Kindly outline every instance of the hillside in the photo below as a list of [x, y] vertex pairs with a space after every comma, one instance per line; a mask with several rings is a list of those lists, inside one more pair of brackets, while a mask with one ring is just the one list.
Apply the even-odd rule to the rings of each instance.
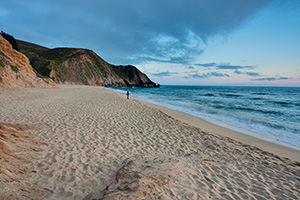
[[17, 40], [20, 51], [28, 57], [32, 66], [40, 77], [50, 77], [57, 83], [69, 84], [92, 85], [96, 85], [110, 87], [157, 87], [157, 85], [153, 82], [143, 73], [133, 66], [115, 66], [108, 63], [91, 50], [75, 48], [57, 48], [51, 49], [27, 42]]
[[14, 88], [19, 87], [28, 87], [51, 88], [57, 88], [56, 84], [50, 79], [37, 77], [35, 72], [30, 63], [29, 59], [23, 54], [14, 49], [10, 43], [0, 35], [0, 87]]

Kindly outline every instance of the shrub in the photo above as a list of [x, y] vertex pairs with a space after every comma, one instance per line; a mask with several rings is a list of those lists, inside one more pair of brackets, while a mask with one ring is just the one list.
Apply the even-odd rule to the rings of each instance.
[[11, 65], [11, 69], [16, 72], [20, 71], [19, 70], [19, 68], [17, 66]]
[[18, 44], [14, 37], [13, 36], [6, 33], [2, 31], [0, 32], [2, 33], [0, 33], [2, 37], [6, 39], [12, 46], [13, 48], [14, 49], [18, 51], [19, 51]]

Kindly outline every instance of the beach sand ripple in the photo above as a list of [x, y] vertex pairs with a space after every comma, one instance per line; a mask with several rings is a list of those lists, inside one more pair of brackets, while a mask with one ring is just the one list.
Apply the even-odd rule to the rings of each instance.
[[[295, 161], [277, 156], [252, 146], [247, 145], [225, 137], [204, 132], [200, 129], [177, 120], [161, 111], [152, 107], [147, 106], [134, 98], [127, 101], [126, 97], [98, 87], [86, 86], [73, 86], [61, 85], [59, 89], [6, 89], [0, 88], [0, 120], [9, 123], [27, 124], [36, 128], [26, 133], [30, 136], [48, 144], [40, 154], [39, 158], [31, 163], [30, 167], [37, 172], [24, 181], [40, 186], [52, 192], [48, 194], [47, 199], [112, 199], [126, 197], [133, 199], [280, 199], [300, 199], [300, 164]], [[33, 199], [40, 199], [36, 193]]]

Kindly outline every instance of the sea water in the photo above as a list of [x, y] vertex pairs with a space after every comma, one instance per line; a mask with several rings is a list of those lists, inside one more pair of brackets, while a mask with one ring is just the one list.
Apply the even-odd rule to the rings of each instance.
[[249, 87], [227, 86], [166, 86], [158, 88], [126, 88], [118, 89], [117, 91], [125, 94], [128, 89], [131, 95], [151, 103], [157, 104], [195, 116], [216, 124], [222, 126], [256, 137], [287, 146], [300, 150], [300, 88], [296, 87]]

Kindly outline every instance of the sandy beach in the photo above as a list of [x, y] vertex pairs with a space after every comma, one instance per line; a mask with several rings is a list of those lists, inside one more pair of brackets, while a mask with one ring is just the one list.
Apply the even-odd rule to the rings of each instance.
[[[254, 138], [210, 124], [198, 118], [162, 107], [151, 104], [132, 98], [127, 101], [126, 96], [99, 87], [89, 86], [60, 85], [60, 89], [34, 89], [30, 88], [16, 89], [8, 89], [0, 88], [0, 121], [6, 126], [16, 124], [30, 127], [31, 128], [18, 130], [34, 139], [40, 150], [31, 152], [35, 154], [29, 163], [28, 159], [22, 164], [30, 172], [16, 180], [10, 179], [4, 174], [2, 170], [10, 171], [5, 164], [7, 158], [2, 156], [0, 162], [0, 199], [196, 199], [300, 199], [300, 152]], [[21, 155], [11, 154], [16, 158]], [[5, 153], [2, 147], [0, 152]], [[6, 138], [2, 136], [1, 141]]]

